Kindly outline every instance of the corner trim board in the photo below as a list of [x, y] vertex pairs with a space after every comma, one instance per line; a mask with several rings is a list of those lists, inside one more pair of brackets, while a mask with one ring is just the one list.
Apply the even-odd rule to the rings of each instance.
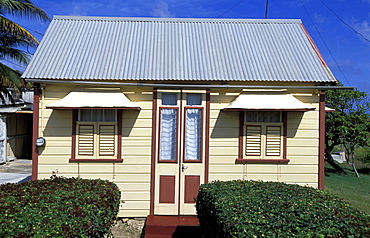
[[41, 90], [39, 84], [35, 84], [34, 89], [34, 104], [33, 123], [32, 144], [32, 181], [37, 180], [38, 176], [38, 150], [35, 144], [35, 142], [39, 135], [39, 123], [40, 117], [39, 119], [40, 99]]

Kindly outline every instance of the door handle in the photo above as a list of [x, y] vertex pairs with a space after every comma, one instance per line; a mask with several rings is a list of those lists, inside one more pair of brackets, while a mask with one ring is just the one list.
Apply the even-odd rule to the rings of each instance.
[[182, 172], [186, 171], [184, 170], [188, 168], [188, 166], [185, 166], [183, 163], [181, 167]]

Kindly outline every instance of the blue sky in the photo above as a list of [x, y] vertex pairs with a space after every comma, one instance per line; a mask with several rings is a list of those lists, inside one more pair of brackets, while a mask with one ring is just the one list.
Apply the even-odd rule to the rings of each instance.
[[[268, 19], [301, 19], [334, 74], [344, 85], [357, 87], [361, 91], [365, 91], [370, 95], [370, 0], [269, 0]], [[265, 17], [265, 8], [266, 0], [166, 0], [54, 0], [33, 0], [34, 4], [46, 11], [50, 17], [54, 15], [108, 16], [127, 17], [164, 17], [187, 18], [233, 18], [260, 19]], [[17, 19], [13, 20], [25, 27], [41, 41], [42, 35], [47, 29], [48, 23]]]

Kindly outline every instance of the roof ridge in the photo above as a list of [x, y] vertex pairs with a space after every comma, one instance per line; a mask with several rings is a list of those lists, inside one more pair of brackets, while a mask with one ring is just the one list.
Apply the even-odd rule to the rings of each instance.
[[253, 19], [231, 18], [166, 18], [144, 17], [118, 17], [96, 16], [76, 16], [58, 15], [54, 15], [52, 20], [80, 20], [95, 21], [93, 20], [100, 21], [136, 21], [141, 22], [145, 21], [154, 22], [232, 22], [253, 23], [302, 23], [301, 19]]

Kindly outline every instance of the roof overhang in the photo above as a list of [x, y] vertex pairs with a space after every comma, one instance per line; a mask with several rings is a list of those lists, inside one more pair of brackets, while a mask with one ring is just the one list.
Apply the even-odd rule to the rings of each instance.
[[272, 93], [267, 92], [263, 93], [243, 93], [238, 96], [230, 105], [222, 110], [229, 111], [308, 111], [315, 110], [316, 108], [302, 102], [289, 93]]
[[122, 93], [120, 89], [116, 88], [80, 88], [72, 91], [66, 96], [60, 100], [45, 107], [51, 109], [129, 109], [140, 110], [140, 107], [139, 107], [133, 103]]

